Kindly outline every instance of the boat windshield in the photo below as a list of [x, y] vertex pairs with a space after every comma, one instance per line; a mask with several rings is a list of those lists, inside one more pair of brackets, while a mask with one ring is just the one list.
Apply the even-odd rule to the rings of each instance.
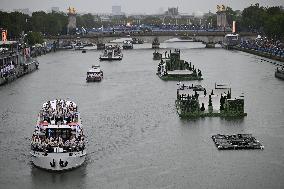
[[56, 138], [60, 137], [64, 140], [62, 141], [65, 141], [70, 139], [72, 134], [71, 133], [71, 128], [49, 128], [47, 129], [46, 130], [46, 137], [48, 138], [53, 137], [51, 138]]

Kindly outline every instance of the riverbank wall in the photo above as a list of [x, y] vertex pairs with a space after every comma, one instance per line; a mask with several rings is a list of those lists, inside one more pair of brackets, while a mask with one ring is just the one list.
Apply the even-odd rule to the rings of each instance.
[[234, 47], [233, 48], [233, 49], [245, 52], [256, 55], [267, 58], [274, 60], [275, 60], [279, 61], [284, 62], [284, 58], [283, 54], [282, 56], [277, 56], [270, 53], [262, 52], [252, 49], [245, 48], [237, 46], [236, 46]]

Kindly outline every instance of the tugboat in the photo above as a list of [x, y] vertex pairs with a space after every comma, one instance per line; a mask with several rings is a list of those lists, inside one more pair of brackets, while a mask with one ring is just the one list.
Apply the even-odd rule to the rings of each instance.
[[283, 65], [280, 69], [278, 66], [275, 72], [275, 77], [280, 78], [278, 79], [283, 79], [284, 81], [284, 67]]
[[155, 37], [152, 43], [152, 49], [158, 49], [160, 44], [158, 39], [159, 38]]
[[133, 49], [133, 44], [131, 40], [126, 40], [124, 41], [123, 42], [123, 47], [122, 45], [123, 49]]
[[162, 54], [158, 52], [155, 50], [155, 52], [153, 54], [153, 60], [161, 60], [162, 58]]
[[92, 67], [87, 73], [86, 81], [88, 82], [97, 81], [101, 81], [103, 78], [103, 71], [101, 70], [99, 65], [93, 65]]
[[55, 171], [62, 171], [72, 169], [77, 167], [83, 164], [86, 158], [85, 137], [83, 131], [81, 120], [77, 105], [74, 102], [65, 100], [53, 100], [44, 103], [42, 108], [39, 113], [37, 123], [35, 129], [33, 133], [31, 144], [31, 155], [33, 164], [37, 167], [48, 170]]
[[101, 61], [106, 60], [122, 60], [123, 54], [122, 55], [121, 50], [119, 46], [117, 45], [111, 46], [113, 45], [109, 45], [109, 47], [108, 45], [104, 51], [104, 54], [100, 56], [100, 59]]
[[10, 82], [16, 79], [37, 69], [38, 69], [39, 64], [37, 60], [31, 57], [30, 48], [20, 47], [20, 44], [16, 41], [0, 41], [0, 85]]

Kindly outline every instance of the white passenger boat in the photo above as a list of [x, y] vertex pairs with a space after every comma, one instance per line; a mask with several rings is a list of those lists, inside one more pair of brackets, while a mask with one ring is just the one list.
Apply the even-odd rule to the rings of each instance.
[[40, 111], [34, 133], [33, 134], [31, 144], [31, 155], [33, 164], [38, 167], [48, 170], [56, 171], [60, 171], [67, 170], [78, 167], [84, 163], [86, 157], [85, 140], [80, 115], [77, 106], [74, 102], [65, 100], [55, 100], [44, 103]]
[[100, 60], [122, 60], [123, 54], [121, 52], [120, 46], [116, 45], [112, 46], [114, 45], [110, 45], [106, 47], [104, 51], [103, 55], [100, 56]]
[[237, 45], [240, 44], [240, 38], [239, 34], [226, 34], [224, 38], [222, 43], [222, 47], [226, 49], [232, 49], [232, 47]]
[[92, 67], [87, 73], [86, 81], [88, 82], [97, 81], [101, 81], [103, 78], [103, 71], [101, 70], [99, 65], [93, 65]]

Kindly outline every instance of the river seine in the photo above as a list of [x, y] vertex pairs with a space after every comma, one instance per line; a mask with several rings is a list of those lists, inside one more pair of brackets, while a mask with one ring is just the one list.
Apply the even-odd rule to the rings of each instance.
[[[204, 118], [191, 121], [180, 119], [176, 112], [175, 105], [177, 82], [171, 81], [162, 81], [156, 74], [158, 62], [151, 59], [153, 51], [150, 44], [135, 45], [133, 50], [123, 50], [123, 61], [99, 62], [100, 51], [88, 51], [84, 54], [79, 51], [60, 51], [42, 56], [38, 58], [40, 65], [38, 70], [11, 83], [0, 87], [0, 189], [19, 188], [23, 189], [35, 188], [61, 189], [84, 188], [213, 188], [264, 188], [284, 188], [284, 81], [274, 77], [275, 61], [268, 62], [257, 56], [237, 51], [229, 51], [221, 48], [207, 49], [200, 43], [192, 43], [188, 42], [178, 43], [161, 43], [162, 51], [177, 48], [181, 49], [181, 58], [190, 61], [197, 67], [202, 70], [204, 81], [185, 82], [188, 84], [200, 84], [208, 88], [214, 88], [214, 83], [228, 83], [232, 88], [232, 96], [236, 97], [243, 94], [245, 98], [245, 111], [249, 115], [242, 119], [229, 120], [218, 118]], [[71, 171], [60, 173], [52, 173], [37, 168], [32, 165], [29, 152], [30, 148], [30, 140], [36, 123], [37, 115], [43, 102], [57, 98], [73, 100], [78, 105], [88, 142], [87, 147], [88, 152], [87, 159], [84, 165]], [[219, 133], [223, 134], [252, 133], [264, 146], [264, 150], [252, 150], [218, 151], [210, 136]], [[86, 83], [86, 73], [92, 64], [100, 64], [104, 74], [104, 79], [98, 83]]]

